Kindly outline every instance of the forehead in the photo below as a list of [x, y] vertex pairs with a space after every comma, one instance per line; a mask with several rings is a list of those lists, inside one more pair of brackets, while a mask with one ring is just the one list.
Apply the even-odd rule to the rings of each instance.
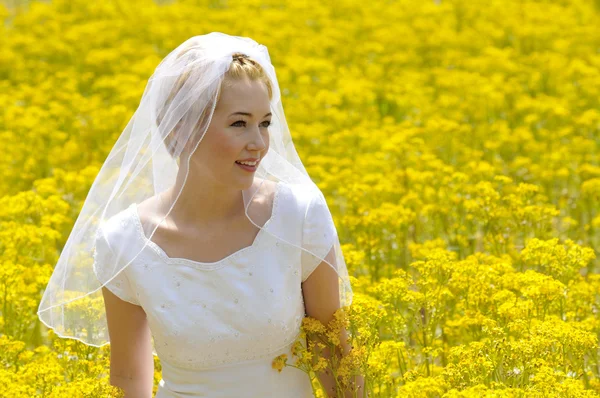
[[[245, 80], [236, 80], [223, 85], [220, 98], [216, 108], [220, 110], [243, 111], [262, 116], [270, 110], [270, 102], [268, 92], [266, 85], [263, 81], [257, 80], [243, 79]], [[235, 110], [231, 109], [236, 108]]]

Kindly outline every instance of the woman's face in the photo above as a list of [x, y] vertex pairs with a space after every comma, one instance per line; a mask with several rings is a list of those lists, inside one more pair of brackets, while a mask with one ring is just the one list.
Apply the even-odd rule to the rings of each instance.
[[245, 189], [252, 185], [258, 164], [252, 168], [236, 163], [248, 159], [260, 161], [266, 154], [269, 148], [269, 133], [268, 129], [271, 119], [270, 102], [267, 88], [264, 82], [246, 79], [237, 81], [230, 85], [223, 85], [219, 101], [216, 106], [209, 126], [204, 137], [190, 159], [190, 164], [194, 169], [212, 179], [216, 182]]

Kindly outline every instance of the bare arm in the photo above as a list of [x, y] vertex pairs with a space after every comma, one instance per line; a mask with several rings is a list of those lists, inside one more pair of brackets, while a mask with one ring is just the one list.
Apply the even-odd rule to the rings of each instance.
[[[326, 325], [333, 319], [333, 315], [336, 310], [340, 308], [339, 295], [338, 276], [331, 266], [324, 261], [314, 270], [302, 285], [302, 288], [307, 316], [317, 319]], [[336, 382], [330, 370], [328, 374], [323, 371], [317, 374], [318, 379], [327, 392], [329, 397], [336, 397]], [[347, 341], [348, 338], [346, 329], [342, 328], [340, 335], [340, 339], [343, 349], [343, 354], [336, 347], [336, 354], [340, 360], [342, 355], [346, 355], [350, 352], [351, 348]], [[360, 387], [356, 396], [362, 397], [364, 386], [364, 378], [361, 376], [356, 376], [353, 381]], [[335, 264], [335, 256], [332, 248], [326, 258], [330, 263]], [[328, 346], [322, 354], [329, 359], [332, 355]], [[344, 397], [354, 397], [353, 392], [347, 391]]]
[[125, 393], [125, 398], [152, 397], [154, 374], [154, 366], [151, 341], [151, 336], [147, 321], [146, 315], [142, 307], [122, 300], [105, 287], [102, 287], [108, 325], [111, 350], [110, 367], [110, 384], [122, 388]]

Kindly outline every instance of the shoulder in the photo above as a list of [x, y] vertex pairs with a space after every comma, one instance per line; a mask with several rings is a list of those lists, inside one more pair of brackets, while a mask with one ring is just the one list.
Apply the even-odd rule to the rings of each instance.
[[310, 195], [306, 185], [304, 184], [290, 183], [283, 181], [277, 182], [276, 191], [276, 204], [278, 213], [289, 222], [302, 222], [306, 213], [306, 210], [310, 201]]
[[137, 231], [137, 227], [133, 212], [133, 204], [127, 208], [120, 211], [113, 215], [108, 217], [100, 223], [96, 233], [96, 240], [104, 239], [104, 242], [113, 253], [121, 253], [124, 247], [130, 247], [136, 236]]
[[291, 203], [296, 211], [303, 215], [306, 215], [310, 208], [316, 204], [325, 203], [326, 205], [325, 199], [322, 193], [314, 183], [310, 184], [298, 183], [290, 183], [282, 182], [281, 191], [285, 192], [286, 200]]
[[305, 184], [291, 183], [284, 181], [257, 180], [252, 188], [248, 191], [254, 203], [258, 204], [257, 208], [265, 209], [269, 209], [277, 207], [277, 212], [283, 212], [289, 215], [291, 213], [304, 213], [310, 201], [310, 197], [314, 195], [314, 191], [311, 196], [311, 189]]

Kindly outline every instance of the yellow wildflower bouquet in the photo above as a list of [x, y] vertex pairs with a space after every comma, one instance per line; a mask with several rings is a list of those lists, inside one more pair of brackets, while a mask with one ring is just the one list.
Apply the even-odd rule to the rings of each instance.
[[[335, 312], [330, 322], [326, 324], [315, 318], [307, 317], [303, 319], [299, 336], [292, 346], [293, 363], [288, 363], [287, 353], [280, 355], [273, 360], [273, 368], [282, 371], [284, 367], [289, 366], [299, 369], [308, 374], [311, 380], [315, 396], [350, 397], [366, 397], [368, 392], [362, 382], [362, 376], [367, 370], [367, 348], [359, 344], [358, 336], [352, 334], [348, 337], [346, 331], [349, 327], [352, 332], [350, 319], [351, 307], [342, 307]], [[322, 380], [334, 381], [332, 387], [323, 385]], [[318, 385], [315, 389], [315, 379]]]

